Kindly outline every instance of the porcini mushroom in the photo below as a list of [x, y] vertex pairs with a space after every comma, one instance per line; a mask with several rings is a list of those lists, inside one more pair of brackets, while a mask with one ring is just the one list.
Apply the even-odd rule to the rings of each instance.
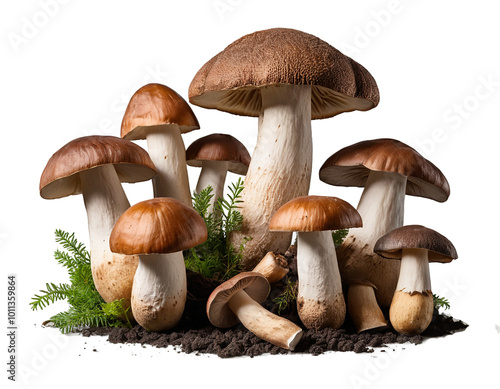
[[347, 311], [355, 326], [358, 333], [369, 331], [376, 331], [387, 328], [387, 322], [377, 302], [374, 290], [376, 289], [375, 285], [368, 281], [360, 279], [352, 279], [347, 281], [348, 286], [347, 299]]
[[336, 197], [316, 196], [301, 196], [285, 203], [273, 216], [268, 227], [272, 231], [297, 231], [297, 257], [298, 291], [297, 304], [299, 316], [305, 327], [317, 329], [325, 327], [339, 328], [344, 321], [346, 310], [342, 286], [332, 234], [332, 230], [344, 228], [361, 227], [363, 222], [357, 211], [348, 203]]
[[420, 225], [408, 225], [394, 230], [380, 238], [376, 243], [374, 249], [377, 254], [385, 258], [399, 260], [401, 266], [395, 294], [390, 306], [389, 315], [390, 322], [396, 331], [408, 335], [421, 334], [431, 322], [434, 308], [429, 266], [429, 262], [435, 262], [446, 263], [450, 262], [458, 257], [455, 247], [447, 238], [435, 231]]
[[240, 175], [246, 175], [250, 161], [250, 155], [244, 145], [231, 135], [223, 134], [212, 134], [195, 140], [186, 150], [186, 161], [189, 166], [202, 167], [196, 188], [196, 193], [200, 193], [205, 187], [211, 186], [213, 195], [208, 212], [213, 212], [214, 205], [218, 198], [223, 197], [223, 193], [226, 176], [228, 171]]
[[270, 285], [266, 278], [259, 273], [251, 272], [242, 272], [217, 287], [211, 294], [207, 303], [207, 314], [210, 321], [215, 327], [227, 328], [240, 323], [258, 337], [276, 346], [293, 351], [304, 333], [301, 328], [285, 318], [275, 315], [264, 308], [259, 304], [265, 301], [270, 291]]
[[191, 195], [187, 171], [185, 149], [181, 134], [186, 133], [199, 128], [199, 124], [195, 115], [185, 100], [173, 90], [165, 85], [153, 83], [141, 87], [131, 98], [123, 118], [121, 128], [121, 137], [130, 140], [146, 139], [148, 151], [156, 167], [158, 174], [153, 180], [154, 197], [172, 197], [184, 202], [187, 206], [192, 206]]
[[138, 255], [139, 262], [133, 283], [131, 305], [134, 317], [141, 326], [150, 331], [160, 331], [172, 328], [180, 321], [185, 306], [187, 291], [186, 271], [182, 252], [203, 242], [207, 239], [207, 230], [204, 222], [200, 215], [192, 208], [173, 198], [156, 198], [140, 202], [131, 207], [119, 218], [114, 227], [110, 239], [110, 245], [111, 251], [128, 255]]
[[289, 247], [292, 234], [288, 232], [272, 233], [268, 231], [269, 220], [281, 205], [294, 198], [308, 194], [312, 167], [312, 145], [311, 120], [332, 117], [343, 112], [358, 110], [364, 111], [374, 108], [379, 102], [379, 93], [375, 81], [366, 69], [325, 42], [314, 36], [297, 30], [282, 28], [277, 28], [255, 32], [240, 38], [206, 63], [195, 76], [189, 88], [189, 101], [196, 105], [240, 115], [258, 117], [258, 139], [245, 180], [241, 210], [243, 221], [242, 230], [233, 232], [230, 242], [237, 248], [249, 237], [253, 238], [245, 243], [242, 264], [249, 270], [269, 251], [283, 252]]
[[90, 243], [90, 254], [93, 279], [97, 290], [107, 303], [124, 298], [127, 302], [125, 308], [129, 304], [133, 278], [138, 262], [137, 256], [130, 257], [112, 253], [109, 248], [109, 236], [116, 221], [130, 205], [120, 182], [137, 182], [151, 179], [156, 174], [154, 165], [146, 151], [139, 146], [127, 140], [111, 136], [87, 136], [70, 141], [50, 158], [41, 176], [40, 183], [40, 196], [46, 199], [54, 199], [82, 193], [87, 214]]
[[262, 274], [271, 284], [280, 281], [289, 271], [287, 262], [284, 256], [277, 254], [273, 252], [268, 252], [261, 260], [252, 270], [252, 272], [256, 272]]
[[320, 180], [332, 185], [364, 187], [357, 209], [363, 220], [363, 228], [351, 231], [337, 252], [341, 274], [344, 279], [361, 278], [371, 281], [376, 287], [376, 296], [381, 307], [389, 307], [396, 285], [399, 272], [399, 263], [395, 261], [384, 261], [372, 251], [377, 239], [394, 229], [402, 226], [404, 222], [404, 209], [405, 195], [425, 197], [441, 202], [447, 201], [450, 191], [448, 182], [440, 170], [411, 147], [395, 139], [374, 139], [360, 142], [341, 149], [326, 160], [320, 170]]

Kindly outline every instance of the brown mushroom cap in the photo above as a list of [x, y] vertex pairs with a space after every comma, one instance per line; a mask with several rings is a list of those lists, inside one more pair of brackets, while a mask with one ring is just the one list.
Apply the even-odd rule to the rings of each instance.
[[197, 167], [201, 167], [203, 161], [225, 161], [229, 162], [228, 169], [230, 172], [241, 175], [246, 175], [251, 158], [249, 153], [243, 144], [231, 135], [223, 134], [212, 134], [195, 140], [187, 149], [186, 154], [187, 165]]
[[446, 201], [450, 193], [450, 188], [447, 179], [437, 167], [408, 145], [393, 139], [376, 139], [364, 141], [345, 147], [328, 158], [321, 168], [319, 176], [322, 181], [332, 185], [364, 187], [370, 171], [382, 171], [401, 174], [408, 177], [406, 189], [408, 195], [430, 198], [440, 202]]
[[204, 242], [207, 238], [207, 229], [202, 217], [192, 208], [173, 198], [164, 198], [160, 197], [140, 202], [134, 205], [124, 212], [115, 224], [110, 236], [110, 248], [112, 252], [129, 255], [138, 254], [153, 254], [172, 253], [188, 249]]
[[270, 291], [270, 285], [266, 278], [259, 273], [253, 272], [242, 272], [217, 287], [211, 294], [207, 302], [207, 315], [211, 323], [215, 326], [221, 328], [227, 328], [239, 323], [238, 319], [227, 304], [233, 295], [243, 290], [254, 300], [258, 303], [265, 301]]
[[270, 220], [269, 226], [269, 230], [274, 231], [300, 231], [305, 232], [316, 231], [335, 230], [345, 228], [362, 227], [362, 222], [361, 217], [355, 208], [345, 201], [336, 197], [318, 196], [311, 195], [298, 197], [289, 201], [279, 208]]
[[394, 259], [401, 259], [403, 249], [424, 249], [428, 250], [428, 258], [429, 262], [438, 262], [445, 263], [450, 262], [458, 257], [455, 247], [447, 238], [435, 231], [420, 225], [408, 225], [396, 229], [381, 237], [376, 243], [373, 250], [379, 255], [385, 258]]
[[214, 57], [203, 66], [194, 77], [189, 88], [189, 99], [192, 104], [246, 116], [259, 116], [261, 109], [261, 98], [259, 88], [271, 85], [312, 85], [311, 113], [312, 119], [328, 118], [344, 112], [359, 110], [365, 111], [374, 108], [379, 103], [379, 92], [375, 81], [369, 72], [359, 64], [322, 40], [314, 36], [297, 30], [281, 28], [276, 28], [257, 32], [244, 36], [231, 44], [223, 51]]
[[122, 121], [121, 130], [121, 137], [126, 139], [133, 140], [145, 139], [147, 132], [157, 126], [168, 124], [177, 125], [180, 127], [182, 133], [186, 133], [200, 128], [198, 121], [191, 108], [185, 100], [180, 95], [170, 88], [161, 84], [152, 83], [144, 86], [135, 92], [128, 105]]
[[56, 152], [49, 160], [41, 176], [39, 189], [41, 197], [51, 199], [82, 193], [81, 184], [78, 173], [102, 165], [113, 164], [121, 182], [136, 182], [149, 180], [156, 175], [155, 167], [148, 154], [143, 148], [127, 140], [111, 136], [96, 136], [83, 137], [72, 140]]

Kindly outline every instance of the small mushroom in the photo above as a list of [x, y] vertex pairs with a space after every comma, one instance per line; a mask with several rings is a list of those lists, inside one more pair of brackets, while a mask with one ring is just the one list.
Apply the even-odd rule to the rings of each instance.
[[394, 293], [399, 272], [399, 261], [384, 261], [374, 253], [373, 248], [377, 239], [396, 228], [403, 227], [405, 195], [419, 196], [442, 202], [446, 201], [450, 192], [448, 181], [440, 170], [411, 147], [395, 139], [374, 139], [360, 142], [341, 149], [328, 158], [320, 169], [320, 179], [330, 185], [364, 187], [357, 209], [363, 220], [363, 228], [351, 231], [337, 251], [340, 271], [344, 279], [361, 278], [368, 280], [376, 285], [376, 295], [380, 307], [389, 307]]
[[212, 212], [214, 205], [218, 198], [223, 197], [223, 193], [226, 176], [228, 171], [240, 175], [246, 175], [251, 157], [244, 145], [231, 135], [223, 134], [212, 134], [195, 140], [186, 150], [186, 161], [189, 166], [201, 167], [201, 170], [196, 189], [196, 193], [200, 193], [205, 187], [211, 186], [213, 195], [208, 212]]
[[217, 287], [210, 295], [207, 304], [207, 314], [210, 321], [215, 327], [227, 328], [240, 323], [258, 337], [276, 346], [293, 351], [303, 335], [302, 329], [290, 321], [274, 314], [263, 308], [260, 303], [265, 301], [270, 291], [270, 284], [263, 275], [253, 272], [242, 272]]
[[90, 242], [90, 254], [93, 279], [97, 290], [105, 301], [110, 302], [124, 298], [129, 302], [134, 275], [139, 259], [135, 256], [130, 257], [112, 253], [109, 248], [109, 236], [116, 221], [130, 205], [120, 182], [138, 182], [150, 179], [156, 174], [154, 165], [146, 151], [132, 142], [117, 137], [107, 136], [88, 136], [73, 140], [65, 145], [50, 158], [41, 176], [40, 183], [40, 196], [46, 199], [55, 199], [71, 195], [82, 194], [87, 213]]
[[297, 231], [297, 257], [298, 291], [297, 303], [299, 316], [305, 327], [317, 329], [325, 327], [339, 328], [344, 321], [346, 310], [341, 281], [332, 234], [332, 230], [344, 228], [361, 227], [363, 222], [357, 211], [348, 203], [336, 197], [316, 196], [303, 196], [292, 200], [283, 205], [273, 216], [269, 225], [270, 231]]
[[352, 279], [347, 281], [348, 286], [347, 299], [347, 311], [355, 326], [358, 333], [369, 331], [376, 331], [387, 328], [387, 322], [376, 300], [376, 297], [374, 291], [376, 288], [374, 284], [368, 281], [360, 279]]
[[366, 111], [376, 107], [379, 101], [379, 93], [375, 80], [365, 68], [330, 45], [317, 37], [298, 30], [283, 28], [273, 28], [246, 35], [231, 44], [205, 64], [194, 77], [189, 88], [189, 101], [193, 104], [206, 108], [219, 110], [239, 115], [258, 117], [258, 139], [246, 177], [242, 197], [243, 203], [241, 209], [244, 222], [240, 231], [233, 232], [230, 238], [234, 247], [239, 247], [249, 236], [253, 239], [245, 243], [242, 264], [249, 270], [269, 251], [284, 252], [290, 245], [292, 234], [288, 232], [272, 233], [268, 231], [269, 220], [281, 205], [294, 198], [308, 194], [312, 169], [312, 141], [311, 120], [327, 118], [346, 112], [357, 110]]
[[205, 223], [199, 214], [192, 208], [173, 198], [156, 198], [140, 202], [131, 207], [119, 218], [114, 227], [110, 239], [110, 245], [111, 251], [128, 255], [138, 255], [139, 262], [133, 283], [131, 305], [133, 314], [137, 322], [146, 329], [152, 331], [160, 331], [169, 329], [175, 326], [181, 318], [185, 306], [187, 291], [186, 271], [182, 251], [203, 243], [207, 238], [207, 231]]
[[277, 254], [273, 252], [268, 252], [256, 266], [252, 270], [252, 272], [256, 272], [262, 274], [271, 284], [280, 281], [289, 271], [287, 262], [284, 256]]
[[181, 135], [200, 128], [196, 117], [190, 107], [184, 99], [172, 89], [164, 85], [152, 83], [141, 87], [131, 98], [123, 118], [121, 128], [121, 137], [130, 140], [146, 139], [148, 151], [155, 165], [158, 174], [153, 180], [154, 197], [172, 197], [184, 202], [187, 206], [192, 206], [191, 195], [187, 171], [185, 148]]
[[447, 238], [435, 231], [420, 225], [409, 225], [394, 230], [383, 236], [376, 242], [374, 250], [379, 255], [385, 258], [401, 260], [400, 272], [395, 294], [390, 307], [389, 314], [390, 321], [396, 331], [408, 335], [421, 334], [431, 322], [434, 308], [429, 266], [429, 262], [435, 262], [446, 263], [450, 262], [458, 257], [455, 247]]

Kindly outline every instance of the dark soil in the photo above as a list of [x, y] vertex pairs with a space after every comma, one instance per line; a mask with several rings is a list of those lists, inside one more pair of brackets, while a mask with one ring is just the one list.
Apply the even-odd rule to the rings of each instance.
[[[421, 335], [407, 336], [399, 334], [391, 328], [378, 332], [357, 334], [347, 314], [344, 325], [338, 331], [330, 328], [319, 330], [308, 330], [303, 327], [299, 319], [295, 304], [293, 304], [279, 314], [301, 326], [304, 330], [303, 337], [293, 352], [282, 349], [258, 338], [241, 325], [226, 329], [213, 328], [206, 315], [206, 301], [219, 282], [207, 279], [195, 273], [188, 271], [188, 298], [182, 320], [173, 330], [161, 333], [149, 332], [137, 325], [133, 328], [108, 328], [96, 327], [83, 330], [82, 336], [106, 335], [110, 343], [131, 343], [146, 344], [161, 348], [169, 346], [173, 346], [185, 353], [206, 354], [214, 354], [222, 358], [242, 356], [255, 356], [263, 354], [276, 354], [299, 353], [318, 355], [328, 351], [350, 351], [358, 353], [373, 352], [374, 348], [385, 347], [390, 343], [408, 343], [419, 344], [428, 338], [445, 336], [467, 329], [467, 324], [435, 311], [431, 324]], [[289, 262], [290, 272], [284, 280], [273, 285], [268, 300], [262, 305], [272, 312], [278, 314], [278, 307], [272, 300], [282, 293], [287, 279], [296, 280], [296, 263], [293, 245], [285, 255]]]

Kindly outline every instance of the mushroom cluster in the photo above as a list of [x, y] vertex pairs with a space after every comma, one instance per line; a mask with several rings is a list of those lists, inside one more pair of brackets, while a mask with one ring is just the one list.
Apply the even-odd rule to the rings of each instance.
[[[258, 140], [252, 155], [234, 136], [216, 133], [197, 139], [186, 149], [181, 135], [200, 128], [197, 118], [187, 102], [174, 90], [162, 84], [148, 84], [139, 88], [131, 98], [123, 118], [120, 136], [88, 136], [70, 141], [50, 158], [40, 180], [40, 195], [48, 200], [82, 193], [88, 218], [92, 272], [96, 288], [107, 303], [124, 298], [134, 320], [148, 331], [165, 331], [174, 328], [182, 318], [187, 296], [186, 271], [183, 252], [204, 242], [209, 235], [204, 220], [193, 207], [188, 173], [191, 168], [201, 168], [194, 195], [211, 186], [213, 197], [207, 212], [216, 213], [215, 201], [223, 197], [228, 172], [245, 176], [240, 211], [243, 220], [241, 229], [232, 233], [227, 244], [242, 248], [241, 272], [217, 287], [207, 299], [206, 316], [215, 327], [230, 327], [240, 323], [257, 336], [279, 347], [293, 351], [302, 338], [303, 329], [340, 328], [348, 314], [359, 332], [391, 327], [402, 333], [414, 334], [423, 332], [432, 319], [433, 303], [428, 262], [448, 262], [457, 257], [453, 244], [437, 232], [421, 226], [404, 226], [404, 200], [406, 195], [426, 197], [441, 202], [446, 201], [450, 192], [448, 182], [440, 170], [411, 147], [395, 139], [365, 140], [337, 151], [328, 158], [319, 171], [320, 180], [331, 185], [364, 187], [357, 209], [338, 197], [309, 194], [313, 160], [311, 120], [329, 118], [344, 112], [369, 110], [377, 106], [380, 95], [375, 80], [364, 67], [315, 36], [294, 29], [274, 28], [243, 36], [204, 64], [194, 77], [189, 87], [189, 102], [198, 106], [244, 116], [258, 117]], [[300, 322], [295, 323], [262, 307], [270, 292], [270, 285], [283, 279], [289, 272], [289, 264], [282, 254], [290, 247], [296, 233], [298, 286], [296, 303]], [[121, 184], [151, 180], [154, 197], [131, 205]], [[349, 234], [339, 249], [335, 248], [331, 231], [349, 228]], [[146, 139], [147, 151], [132, 141]], [[381, 310], [389, 307], [389, 318]]]

